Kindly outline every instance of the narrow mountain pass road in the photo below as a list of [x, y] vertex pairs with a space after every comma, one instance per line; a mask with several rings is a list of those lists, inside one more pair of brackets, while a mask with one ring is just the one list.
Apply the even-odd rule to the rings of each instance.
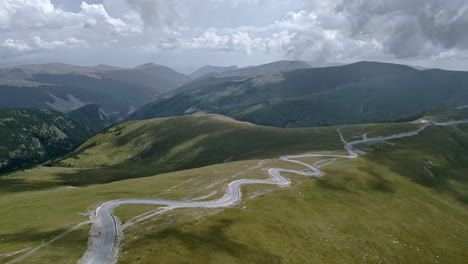
[[318, 168], [322, 166], [316, 166], [297, 160], [301, 158], [318, 157], [323, 157], [329, 159], [354, 159], [359, 157], [358, 151], [355, 146], [361, 144], [402, 138], [416, 136], [430, 126], [448, 126], [468, 123], [468, 120], [445, 122], [431, 122], [426, 120], [422, 120], [422, 124], [417, 130], [386, 136], [382, 136], [357, 140], [350, 142], [346, 141], [340, 129], [337, 130], [344, 145], [344, 149], [348, 152], [348, 155], [301, 154], [297, 155], [282, 156], [278, 159], [285, 161], [301, 165], [309, 169], [308, 172], [282, 168], [270, 168], [268, 172], [272, 178], [267, 180], [249, 179], [240, 179], [229, 183], [227, 190], [223, 197], [218, 200], [197, 202], [189, 201], [182, 201], [155, 199], [127, 199], [113, 200], [102, 204], [95, 210], [94, 221], [94, 227], [99, 233], [94, 239], [94, 241], [90, 241], [88, 250], [85, 255], [78, 263], [83, 264], [107, 264], [117, 262], [119, 244], [118, 239], [118, 235], [121, 231], [120, 223], [116, 219], [112, 213], [113, 209], [119, 205], [130, 204], [146, 204], [167, 206], [171, 209], [180, 208], [195, 208], [199, 207], [206, 208], [213, 208], [226, 207], [232, 205], [241, 199], [241, 186], [248, 184], [267, 184], [281, 186], [287, 186], [292, 182], [281, 174], [286, 172], [309, 177], [320, 177], [324, 173]]
[[280, 186], [287, 186], [292, 182], [281, 174], [285, 172], [310, 177], [320, 177], [324, 173], [318, 168], [322, 166], [316, 166], [297, 160], [301, 158], [320, 157], [331, 159], [354, 159], [359, 157], [358, 151], [355, 146], [361, 144], [395, 139], [416, 136], [430, 126], [448, 126], [468, 123], [468, 120], [445, 122], [431, 122], [426, 120], [422, 120], [422, 124], [418, 129], [411, 131], [392, 135], [369, 138], [347, 142], [344, 137], [340, 129], [337, 129], [348, 155], [301, 154], [297, 155], [282, 156], [278, 159], [285, 161], [301, 165], [309, 169], [307, 172], [282, 168], [272, 168], [267, 171], [272, 178], [267, 180], [247, 179], [235, 180], [229, 184], [226, 192], [222, 198], [216, 200], [199, 202], [152, 199], [126, 199], [114, 200], [104, 203], [97, 208], [94, 217], [94, 228], [98, 231], [99, 235], [92, 241], [90, 241], [88, 250], [85, 255], [78, 263], [83, 264], [106, 264], [113, 263], [117, 261], [119, 243], [117, 240], [118, 235], [121, 231], [120, 223], [115, 218], [112, 212], [115, 207], [125, 204], [147, 204], [168, 206], [170, 209], [181, 208], [195, 207], [211, 208], [226, 207], [232, 205], [240, 200], [242, 195], [241, 190], [242, 185], [251, 184], [268, 184]]

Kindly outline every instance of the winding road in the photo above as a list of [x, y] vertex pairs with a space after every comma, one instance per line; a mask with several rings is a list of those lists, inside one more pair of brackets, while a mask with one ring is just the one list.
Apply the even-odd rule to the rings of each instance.
[[101, 204], [95, 211], [92, 217], [94, 233], [99, 233], [96, 237], [90, 239], [89, 248], [85, 255], [79, 262], [87, 264], [106, 264], [116, 262], [118, 251], [118, 235], [121, 231], [120, 223], [116, 219], [112, 213], [113, 209], [119, 205], [130, 204], [147, 204], [168, 206], [172, 208], [194, 208], [198, 207], [209, 208], [227, 207], [237, 202], [241, 199], [241, 186], [248, 184], [266, 184], [282, 186], [287, 186], [292, 182], [288, 179], [280, 174], [286, 172], [304, 176], [315, 177], [320, 177], [323, 173], [318, 166], [311, 165], [298, 160], [299, 158], [318, 157], [324, 157], [332, 159], [353, 159], [359, 156], [357, 149], [354, 146], [365, 143], [369, 143], [414, 136], [418, 134], [430, 126], [447, 126], [468, 123], [468, 120], [445, 122], [444, 123], [421, 120], [422, 125], [417, 130], [392, 135], [369, 138], [365, 137], [363, 139], [350, 142], [346, 142], [340, 130], [338, 132], [346, 150], [349, 155], [333, 155], [311, 154], [306, 154], [283, 156], [279, 158], [281, 160], [301, 165], [309, 169], [307, 172], [282, 168], [270, 168], [268, 172], [271, 178], [266, 180], [250, 179], [240, 179], [229, 183], [227, 190], [223, 197], [217, 200], [196, 202], [155, 199], [124, 199], [114, 200]]

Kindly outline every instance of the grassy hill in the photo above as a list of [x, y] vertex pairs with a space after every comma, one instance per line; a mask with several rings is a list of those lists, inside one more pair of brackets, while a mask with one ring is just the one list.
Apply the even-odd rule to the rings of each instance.
[[[257, 197], [259, 190], [269, 189], [264, 186], [246, 186], [243, 193], [246, 200], [234, 208], [219, 210], [199, 210], [187, 209], [175, 211], [140, 223], [125, 230], [125, 241], [120, 259], [120, 263], [145, 263], [154, 258], [166, 263], [389, 263], [464, 263], [468, 257], [466, 247], [468, 209], [467, 162], [468, 126], [458, 127], [443, 127], [431, 128], [418, 137], [390, 141], [393, 145], [381, 144], [366, 149], [367, 154], [356, 160], [340, 160], [324, 168], [325, 176], [320, 180], [292, 176], [293, 187], [270, 191]], [[433, 148], [427, 142], [432, 142], [437, 146]]]
[[[375, 263], [385, 262], [406, 263], [463, 263], [468, 257], [465, 248], [468, 226], [465, 220], [468, 216], [467, 193], [468, 125], [456, 127], [431, 127], [418, 136], [360, 147], [367, 153], [355, 160], [339, 160], [322, 168], [326, 175], [320, 179], [290, 175], [293, 185], [286, 188], [250, 185], [243, 188], [243, 201], [230, 209], [180, 209], [136, 224], [126, 229], [119, 263], [151, 263], [154, 259], [166, 263]], [[72, 155], [58, 159], [49, 165], [0, 177], [0, 208], [3, 216], [0, 220], [0, 255], [41, 245], [88, 218], [85, 213], [101, 203], [110, 199], [144, 197], [187, 200], [207, 196], [209, 200], [221, 196], [227, 183], [236, 178], [267, 178], [266, 169], [271, 167], [302, 168], [276, 159], [280, 155], [305, 152], [344, 153], [335, 127], [285, 129], [256, 126], [215, 115], [199, 115], [130, 122], [110, 128], [85, 143]], [[24, 263], [76, 262], [85, 251], [88, 237], [88, 226], [84, 226], [45, 246], [27, 258]], [[370, 138], [415, 129], [416, 123], [378, 124], [341, 126], [347, 140], [362, 137], [366, 132]], [[115, 212], [125, 222], [134, 217], [157, 207], [137, 206], [118, 207]], [[160, 174], [160, 172], [205, 165], [211, 166]], [[0, 263], [4, 263], [19, 255], [0, 257]], [[467, 117], [466, 112], [455, 111], [459, 117]], [[445, 110], [437, 110], [440, 119]], [[70, 183], [81, 187], [71, 189]]]
[[286, 129], [258, 126], [248, 123], [240, 122], [220, 115], [192, 115], [170, 118], [165, 118], [140, 121], [133, 121], [117, 125], [107, 129], [87, 141], [74, 151], [60, 158], [47, 163], [48, 166], [79, 168], [76, 175], [64, 175], [63, 180], [72, 185], [114, 181], [129, 178], [148, 176], [156, 174], [232, 161], [262, 158], [276, 156], [291, 152], [302, 152], [310, 149], [323, 150], [341, 149], [336, 128], [323, 128], [319, 129], [311, 128]]
[[25, 109], [21, 110], [0, 110], [0, 172], [4, 172], [9, 170], [42, 162], [54, 157], [65, 154], [91, 136], [94, 133], [87, 127], [78, 122], [72, 120], [66, 115], [50, 110], [42, 110]]
[[142, 119], [180, 115], [195, 113], [217, 113], [241, 120], [263, 125], [282, 127], [296, 127], [319, 126], [355, 123], [372, 123], [393, 120], [434, 107], [455, 107], [468, 105], [468, 73], [442, 70], [427, 70], [421, 71], [402, 65], [371, 62], [360, 62], [348, 65], [322, 68], [302, 69], [288, 72], [274, 73], [241, 81], [236, 80], [212, 78], [185, 85], [180, 92], [164, 100], [159, 100], [145, 106], [131, 115], [129, 119]]

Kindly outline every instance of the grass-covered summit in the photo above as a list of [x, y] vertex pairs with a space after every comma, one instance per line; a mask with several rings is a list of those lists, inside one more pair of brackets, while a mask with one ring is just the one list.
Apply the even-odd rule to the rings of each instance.
[[49, 166], [80, 168], [80, 176], [74, 177], [67, 175], [66, 179], [78, 183], [89, 183], [113, 181], [122, 179], [154, 175], [160, 173], [205, 166], [225, 162], [279, 156], [285, 153], [297, 153], [315, 149], [320, 150], [341, 149], [336, 128], [307, 128], [285, 129], [261, 126], [238, 121], [224, 116], [211, 115], [195, 115], [126, 122], [109, 128], [90, 139], [74, 151], [58, 159], [48, 162]]

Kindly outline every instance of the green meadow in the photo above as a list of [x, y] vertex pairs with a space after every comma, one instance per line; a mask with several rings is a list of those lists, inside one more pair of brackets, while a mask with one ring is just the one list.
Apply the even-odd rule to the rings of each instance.
[[[118, 263], [464, 263], [468, 258], [468, 182], [466, 165], [468, 161], [468, 125], [455, 127], [431, 127], [418, 136], [361, 147], [366, 154], [354, 160], [341, 159], [323, 167], [325, 175], [319, 179], [289, 175], [293, 186], [284, 188], [264, 185], [250, 185], [243, 187], [243, 200], [234, 207], [219, 209], [176, 209], [135, 224], [125, 230]], [[102, 202], [120, 198], [151, 198], [189, 200], [221, 198], [225, 185], [236, 178], [267, 178], [266, 169], [273, 167], [303, 169], [298, 165], [276, 160], [281, 155], [309, 152], [344, 153], [336, 127], [285, 129], [257, 126], [214, 115], [199, 115], [131, 122], [115, 126], [90, 139], [73, 153], [35, 168], [0, 176], [0, 263], [6, 263], [22, 254], [4, 255], [44, 244], [78, 224], [88, 220], [87, 214]], [[86, 250], [90, 224], [85, 225], [46, 245], [18, 263], [75, 263]], [[365, 132], [370, 137], [402, 132], [415, 129], [416, 123], [341, 126], [346, 140], [359, 139]], [[158, 206], [137, 205], [117, 207], [115, 213], [123, 223], [149, 211], [156, 210]]]

